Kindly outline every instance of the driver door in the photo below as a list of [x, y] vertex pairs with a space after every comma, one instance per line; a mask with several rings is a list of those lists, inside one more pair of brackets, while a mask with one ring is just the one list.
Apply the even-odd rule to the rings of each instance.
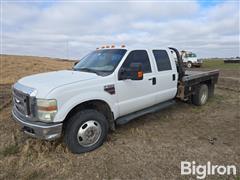
[[151, 64], [148, 54], [146, 50], [135, 50], [130, 52], [119, 70], [120, 72], [122, 68], [129, 68], [131, 63], [141, 63], [142, 65], [144, 75], [142, 80], [129, 80], [131, 79], [123, 80], [119, 80], [119, 77], [116, 84], [116, 89], [118, 101], [119, 112], [119, 116], [123, 116], [130, 113], [140, 110], [153, 105], [155, 104], [155, 96], [154, 96], [156, 89], [154, 82], [154, 75], [152, 71]]

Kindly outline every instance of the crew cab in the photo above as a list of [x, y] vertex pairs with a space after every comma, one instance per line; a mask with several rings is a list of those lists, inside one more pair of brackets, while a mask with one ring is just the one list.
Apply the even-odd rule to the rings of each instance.
[[[137, 117], [148, 113], [152, 113], [174, 104], [176, 100], [189, 101], [198, 106], [204, 105], [209, 97], [213, 96], [214, 92], [214, 86], [218, 80], [219, 72], [218, 70], [204, 72], [196, 71], [185, 71], [181, 57], [176, 48], [157, 48], [147, 49], [141, 48], [111, 47], [107, 46], [93, 51], [80, 60], [71, 70], [64, 70], [38, 74], [25, 77], [21, 79], [13, 85], [12, 89], [13, 95], [13, 105], [12, 114], [14, 118], [21, 126], [24, 132], [30, 136], [47, 140], [52, 140], [64, 136], [64, 141], [69, 149], [74, 153], [80, 153], [93, 150], [102, 145], [106, 138], [109, 130], [114, 130], [116, 125], [120, 124], [124, 124]], [[175, 61], [172, 51], [177, 58], [177, 62]]]

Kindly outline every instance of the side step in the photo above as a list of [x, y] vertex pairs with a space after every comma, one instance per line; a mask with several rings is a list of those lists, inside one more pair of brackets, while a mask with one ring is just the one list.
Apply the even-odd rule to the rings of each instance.
[[166, 108], [176, 103], [176, 101], [175, 100], [171, 100], [169, 101], [168, 101], [152, 106], [139, 111], [135, 112], [132, 113], [121, 117], [117, 119], [116, 118], [116, 123], [117, 125], [121, 125], [125, 124], [134, 119], [138, 117], [146, 114], [153, 113]]

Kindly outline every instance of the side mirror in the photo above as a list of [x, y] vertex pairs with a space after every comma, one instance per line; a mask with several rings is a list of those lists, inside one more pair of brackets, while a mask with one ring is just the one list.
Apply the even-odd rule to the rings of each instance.
[[142, 64], [140, 63], [131, 63], [130, 66], [130, 68], [122, 69], [124, 68], [120, 69], [119, 74], [119, 80], [131, 79], [132, 80], [141, 80], [143, 79], [143, 75]]

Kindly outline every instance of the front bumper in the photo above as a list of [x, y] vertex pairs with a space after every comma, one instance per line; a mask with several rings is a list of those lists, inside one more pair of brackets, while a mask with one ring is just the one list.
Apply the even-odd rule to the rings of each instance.
[[17, 116], [14, 112], [15, 111], [12, 111], [12, 115], [15, 120], [22, 128], [24, 132], [32, 137], [48, 140], [51, 140], [56, 139], [60, 137], [62, 133], [62, 123], [54, 124], [50, 124], [39, 122], [30, 122], [18, 117]]

